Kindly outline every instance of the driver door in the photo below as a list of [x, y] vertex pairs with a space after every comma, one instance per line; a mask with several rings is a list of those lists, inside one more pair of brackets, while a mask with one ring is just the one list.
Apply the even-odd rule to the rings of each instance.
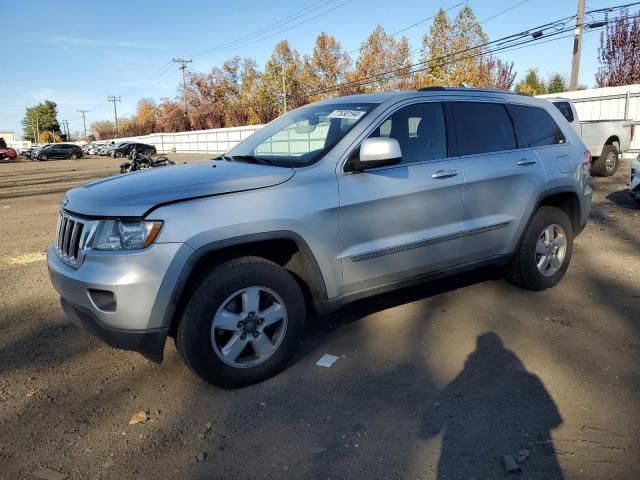
[[402, 152], [402, 160], [400, 164], [356, 172], [338, 171], [340, 202], [340, 256], [343, 273], [343, 294], [396, 282], [455, 265], [460, 250], [464, 176], [457, 158], [448, 158], [444, 103], [438, 102], [412, 103], [398, 109], [375, 127], [370, 137], [388, 136], [397, 140]]

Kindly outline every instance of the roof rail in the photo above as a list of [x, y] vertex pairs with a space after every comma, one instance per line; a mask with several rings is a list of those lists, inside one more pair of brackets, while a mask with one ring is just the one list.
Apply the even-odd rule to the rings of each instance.
[[418, 89], [418, 91], [470, 91], [481, 92], [494, 93], [507, 94], [527, 96], [531, 96], [530, 94], [521, 92], [517, 92], [509, 90], [505, 90], [484, 88], [457, 87], [430, 86]]

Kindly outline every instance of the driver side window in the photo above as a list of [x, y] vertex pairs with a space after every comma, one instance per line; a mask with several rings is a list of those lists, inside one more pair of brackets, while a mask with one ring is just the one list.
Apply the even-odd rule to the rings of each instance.
[[391, 114], [369, 137], [389, 137], [397, 140], [401, 148], [403, 164], [446, 158], [447, 152], [445, 121], [443, 105], [438, 102], [429, 102], [410, 105], [402, 108]]

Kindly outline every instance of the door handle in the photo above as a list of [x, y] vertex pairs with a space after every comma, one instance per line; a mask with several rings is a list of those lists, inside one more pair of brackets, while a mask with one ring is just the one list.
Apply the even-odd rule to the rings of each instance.
[[526, 166], [531, 165], [537, 163], [536, 160], [528, 159], [522, 159], [516, 163], [518, 164], [516, 165], [522, 166]]
[[435, 179], [443, 179], [455, 176], [459, 173], [455, 170], [439, 170], [432, 174], [432, 178]]

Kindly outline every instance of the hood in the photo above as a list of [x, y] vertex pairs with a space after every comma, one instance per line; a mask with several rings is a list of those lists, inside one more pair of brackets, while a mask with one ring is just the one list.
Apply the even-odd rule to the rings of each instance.
[[153, 208], [161, 204], [187, 200], [196, 198], [263, 188], [276, 185], [288, 181], [296, 172], [290, 168], [223, 161], [215, 161], [203, 163], [158, 167], [99, 180], [71, 190], [65, 196], [62, 201], [62, 207], [71, 212], [87, 216], [140, 217]]

